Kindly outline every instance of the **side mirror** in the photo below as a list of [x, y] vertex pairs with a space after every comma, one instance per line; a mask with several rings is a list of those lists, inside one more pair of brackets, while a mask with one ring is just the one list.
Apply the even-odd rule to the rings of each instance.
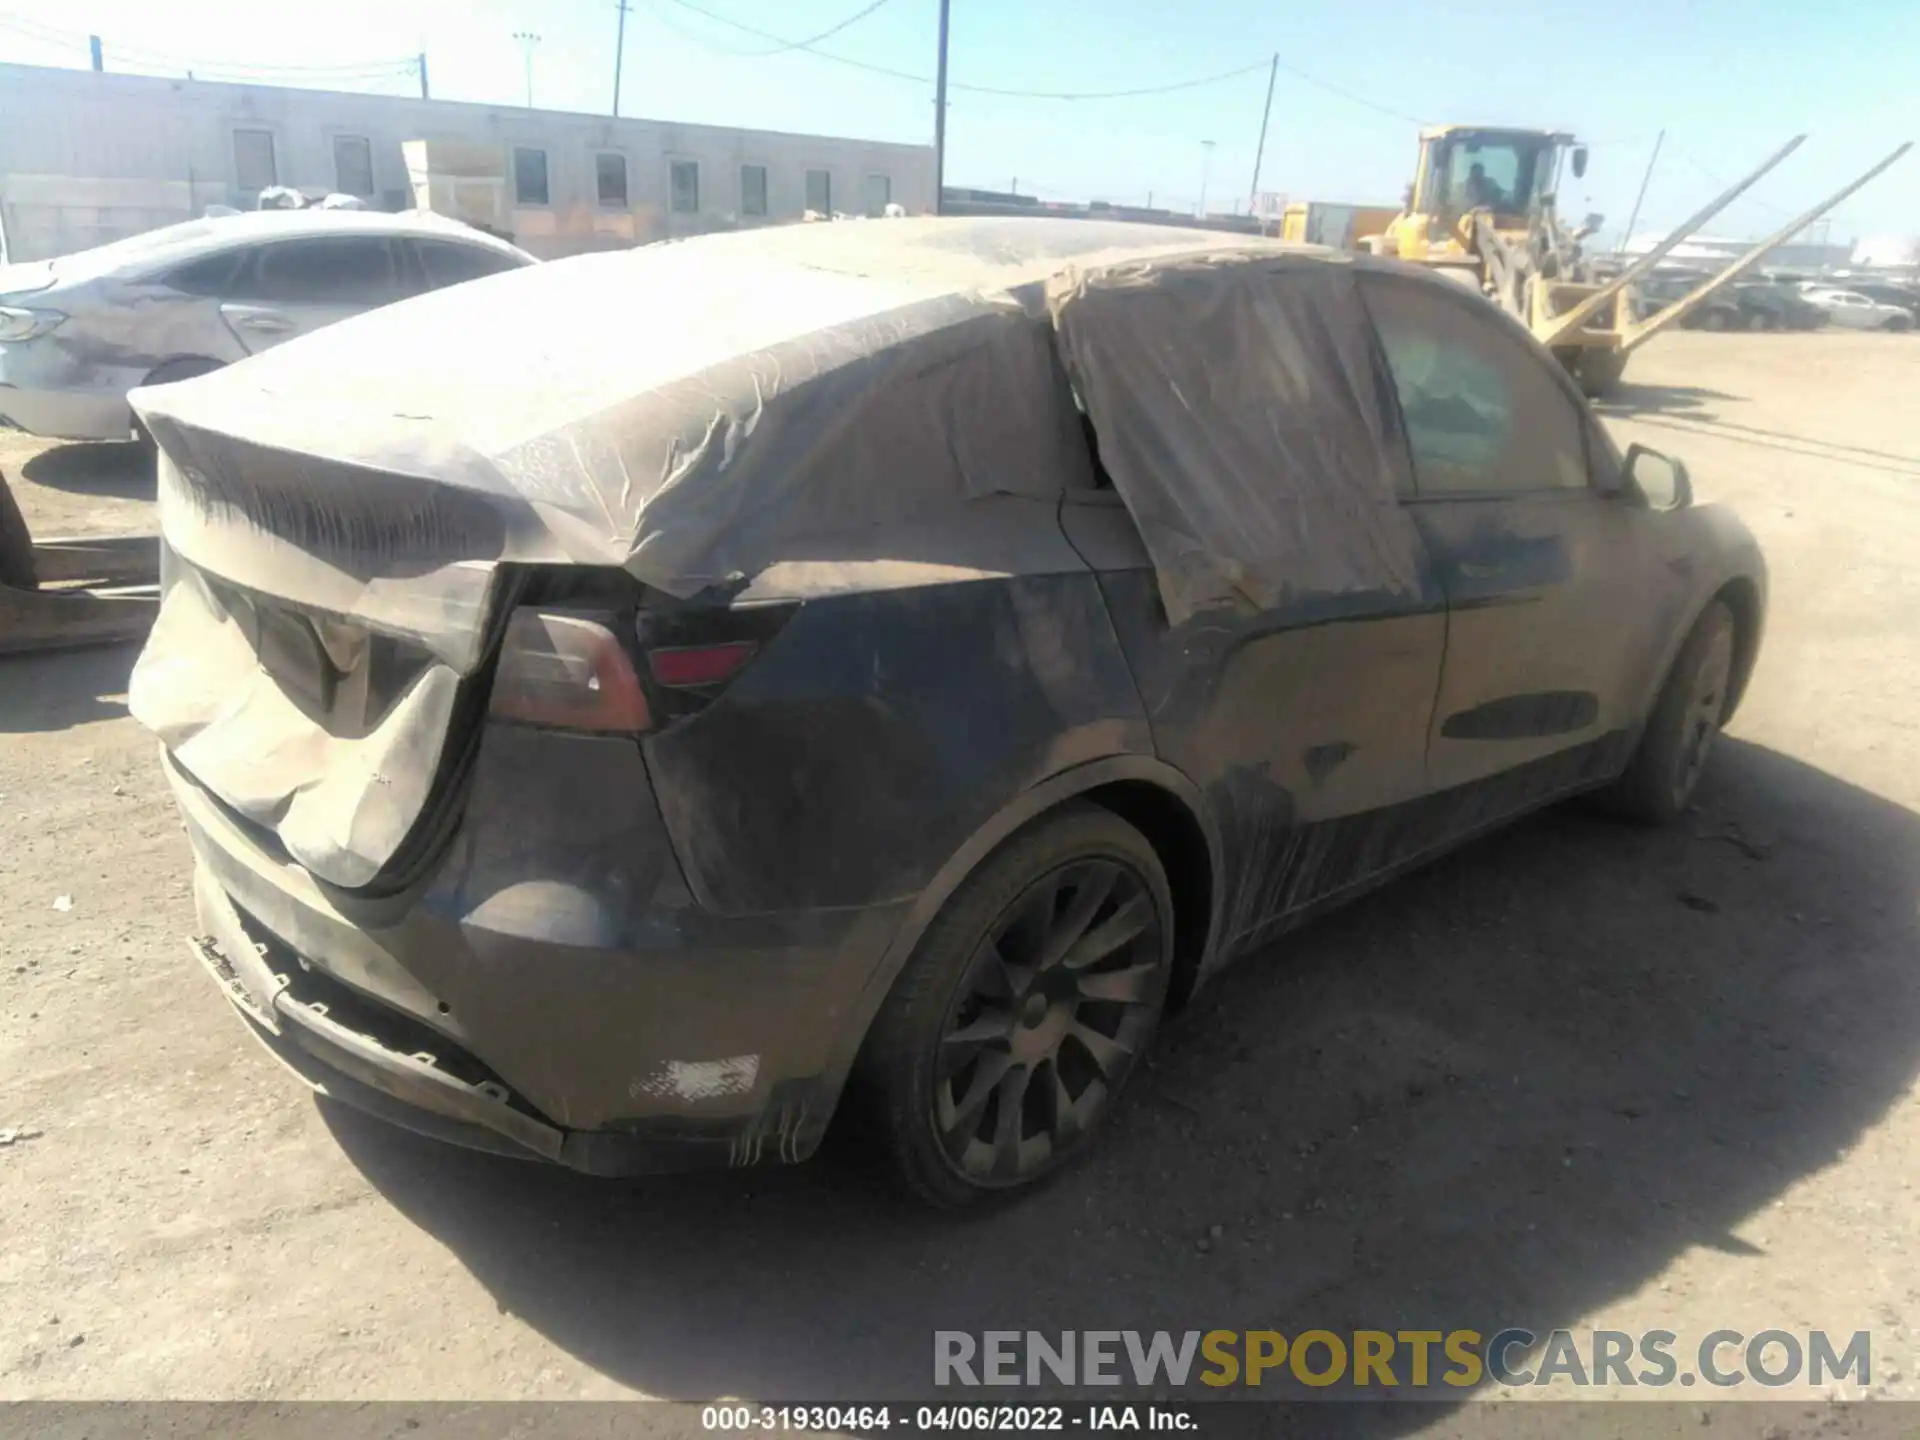
[[1586, 147], [1578, 146], [1572, 152], [1572, 172], [1575, 178], [1583, 178], [1586, 172], [1588, 159], [1588, 151]]
[[1694, 499], [1689, 473], [1684, 463], [1635, 443], [1628, 448], [1622, 467], [1625, 492], [1636, 496], [1655, 511], [1673, 511], [1689, 507]]

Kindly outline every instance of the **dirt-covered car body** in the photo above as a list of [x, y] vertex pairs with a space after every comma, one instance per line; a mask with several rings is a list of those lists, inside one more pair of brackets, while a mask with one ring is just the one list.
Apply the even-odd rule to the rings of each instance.
[[1740, 624], [1729, 711], [1758, 645], [1766, 582], [1752, 539], [1724, 510], [1647, 496], [1550, 356], [1476, 295], [1395, 263], [1215, 234], [1066, 220], [907, 221], [769, 230], [548, 264], [378, 311], [217, 375], [134, 397], [160, 446], [168, 594], [131, 686], [133, 711], [158, 734], [196, 858], [201, 956], [250, 1025], [317, 1085], [422, 1130], [608, 1174], [687, 1162], [804, 1158], [820, 1141], [877, 1013], [955, 893], [1004, 847], [1068, 805], [1115, 814], [1151, 842], [1173, 903], [1173, 996], [1312, 912], [1506, 819], [1620, 773], [1689, 628], [1716, 598]]

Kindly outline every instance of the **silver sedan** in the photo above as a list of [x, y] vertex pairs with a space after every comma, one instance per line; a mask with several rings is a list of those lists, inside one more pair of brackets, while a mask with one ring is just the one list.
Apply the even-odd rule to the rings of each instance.
[[1802, 298], [1827, 312], [1833, 324], [1850, 328], [1890, 331], [1904, 331], [1912, 329], [1914, 324], [1913, 312], [1903, 307], [1878, 301], [1856, 292], [1842, 289], [1811, 289], [1804, 292]]
[[126, 439], [135, 432], [128, 391], [203, 374], [351, 315], [448, 285], [536, 263], [532, 256], [479, 230], [433, 214], [310, 210], [256, 212], [189, 221], [54, 260], [0, 267], [0, 425], [51, 438], [86, 440]]

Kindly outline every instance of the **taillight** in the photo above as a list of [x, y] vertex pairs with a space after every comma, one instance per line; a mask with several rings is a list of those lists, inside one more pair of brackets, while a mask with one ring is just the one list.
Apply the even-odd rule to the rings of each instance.
[[653, 677], [658, 684], [673, 688], [697, 688], [722, 684], [733, 677], [757, 651], [758, 645], [750, 640], [706, 645], [661, 647], [648, 650], [647, 659]]
[[651, 717], [646, 697], [628, 654], [613, 631], [600, 619], [564, 612], [521, 607], [510, 618], [492, 689], [491, 712], [496, 718], [549, 727], [590, 731], [640, 732], [650, 727]]

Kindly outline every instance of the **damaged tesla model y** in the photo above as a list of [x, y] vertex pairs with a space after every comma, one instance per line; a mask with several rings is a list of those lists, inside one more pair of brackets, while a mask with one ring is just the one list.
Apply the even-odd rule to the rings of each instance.
[[165, 602], [130, 686], [133, 711], [155, 734], [195, 852], [200, 957], [253, 1032], [314, 1086], [421, 1132], [599, 1174], [806, 1158], [838, 1112], [854, 1112], [910, 1190], [945, 1205], [1030, 1185], [1086, 1151], [1163, 1018], [1219, 967], [1321, 908], [1527, 810], [1584, 790], [1649, 820], [1681, 811], [1754, 663], [1766, 599], [1761, 557], [1733, 516], [1692, 502], [1685, 468], [1647, 450], [1619, 454], [1550, 356], [1478, 296], [1391, 262], [1209, 233], [1076, 220], [925, 220], [745, 232], [519, 270], [353, 319], [216, 374], [133, 397], [160, 448]]

